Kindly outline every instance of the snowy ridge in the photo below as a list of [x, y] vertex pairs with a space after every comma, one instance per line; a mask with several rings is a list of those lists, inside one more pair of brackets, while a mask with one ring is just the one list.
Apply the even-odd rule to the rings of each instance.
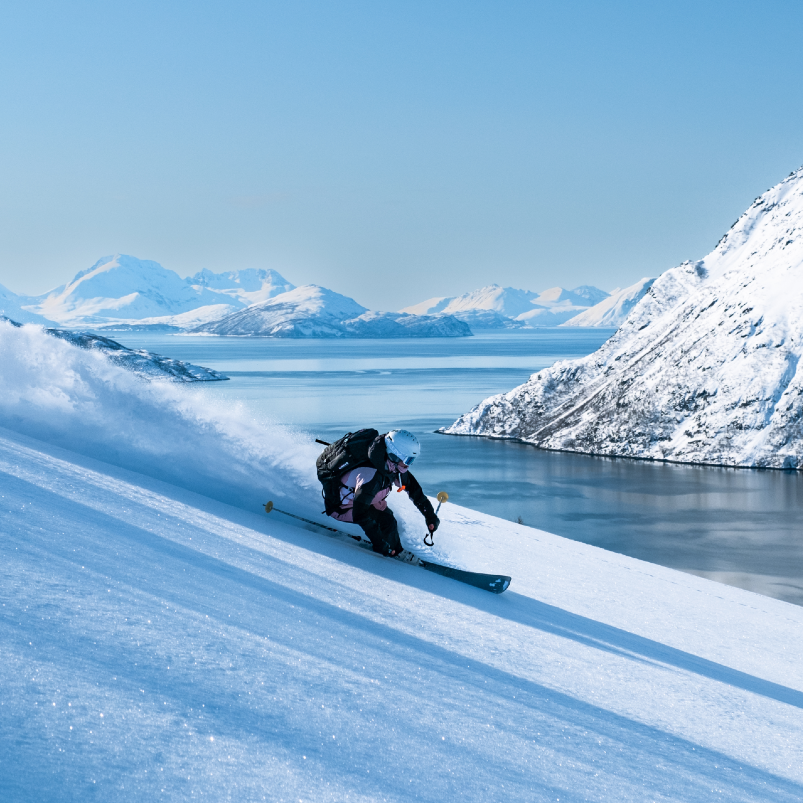
[[617, 328], [623, 323], [632, 309], [646, 294], [652, 286], [655, 280], [654, 278], [644, 278], [630, 286], [623, 289], [616, 288], [611, 295], [585, 311], [578, 314], [562, 324], [564, 326], [593, 327], [610, 327]]
[[23, 308], [26, 299], [17, 295], [0, 284], [0, 317], [5, 317], [23, 323], [30, 323], [48, 326], [53, 325], [54, 322], [36, 313]]
[[231, 297], [241, 304], [247, 306], [262, 302], [296, 288], [276, 271], [271, 269], [247, 269], [217, 273], [205, 269], [186, 279], [187, 283], [194, 287], [210, 289]]
[[723, 465], [803, 469], [803, 371], [799, 370], [803, 343], [803, 168], [758, 198], [708, 256], [696, 263], [686, 263], [661, 275], [630, 313], [621, 328], [599, 351], [581, 360], [560, 362], [510, 392], [487, 399], [444, 431], [453, 434], [477, 434], [520, 439], [546, 448]]
[[431, 314], [442, 313], [449, 314], [474, 310], [491, 310], [509, 318], [514, 318], [518, 315], [532, 308], [533, 301], [538, 295], [529, 291], [512, 288], [503, 288], [496, 283], [456, 297], [435, 299], [401, 310], [413, 314]]
[[79, 272], [70, 282], [37, 299], [32, 299], [27, 308], [61, 323], [76, 325], [87, 323], [101, 323], [109, 319], [136, 319], [150, 317], [172, 315], [224, 300], [217, 294], [204, 289], [200, 293], [173, 272], [150, 260], [142, 260], [126, 255], [103, 257], [87, 270]]
[[[314, 517], [320, 510], [312, 436], [256, 422], [246, 409], [213, 406], [181, 385], [145, 382], [94, 354], [49, 337], [38, 327], [0, 327], [0, 588], [4, 589], [0, 620], [0, 798], [11, 801], [270, 801], [551, 800], [701, 803], [714, 800], [798, 802], [803, 794], [803, 766], [798, 759], [803, 732], [803, 667], [793, 646], [803, 637], [803, 609], [446, 504], [435, 540], [438, 555], [479, 570], [506, 571], [515, 582], [501, 598], [347, 545], [260, 511], [267, 494], [284, 508]], [[403, 494], [391, 496], [406, 546], [423, 552], [421, 518]]]
[[348, 337], [370, 338], [417, 337], [458, 337], [472, 335], [467, 325], [449, 316], [418, 316], [399, 313], [371, 312], [352, 299], [316, 285], [306, 285], [227, 316], [220, 320], [191, 329], [187, 334], [199, 334], [250, 337], [279, 337], [294, 338], [317, 337], [329, 338]]
[[510, 319], [493, 310], [485, 309], [470, 309], [468, 310], [456, 311], [449, 313], [437, 313], [440, 315], [448, 315], [466, 324], [473, 330], [489, 330], [512, 329], [519, 329], [524, 327], [523, 323]]
[[485, 329], [555, 326], [559, 325], [606, 298], [608, 294], [597, 288], [585, 285], [570, 291], [558, 286], [538, 293], [493, 284], [459, 296], [434, 298], [403, 309], [402, 312], [419, 315], [434, 314], [449, 314], [463, 320], [474, 328]]

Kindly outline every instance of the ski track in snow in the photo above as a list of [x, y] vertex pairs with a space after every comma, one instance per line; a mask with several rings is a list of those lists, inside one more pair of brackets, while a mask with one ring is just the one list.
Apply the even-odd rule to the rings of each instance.
[[[444, 505], [431, 559], [514, 577], [510, 590], [499, 597], [375, 554], [259, 508], [269, 497], [289, 511], [313, 517], [321, 513], [310, 435], [251, 420], [242, 408], [216, 407], [172, 384], [149, 381], [34, 328], [0, 324], [0, 791], [0, 801], [297, 801], [798, 801], [803, 798], [803, 673], [799, 658], [803, 609], [451, 505]], [[420, 551], [424, 522], [403, 493], [390, 495], [406, 547]]]

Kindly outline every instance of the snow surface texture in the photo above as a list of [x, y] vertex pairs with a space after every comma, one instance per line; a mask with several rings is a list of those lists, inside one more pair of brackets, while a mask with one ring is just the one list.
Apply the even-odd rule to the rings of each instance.
[[245, 270], [214, 274], [206, 269], [187, 279], [182, 279], [173, 271], [166, 269], [156, 262], [119, 254], [102, 258], [86, 271], [79, 272], [70, 282], [42, 296], [31, 298], [21, 298], [26, 310], [70, 326], [115, 324], [126, 323], [129, 328], [196, 325], [287, 291], [295, 287], [273, 270]]
[[799, 369], [803, 338], [803, 168], [758, 198], [705, 259], [684, 264], [661, 275], [614, 336], [595, 353], [579, 360], [559, 362], [508, 393], [488, 398], [444, 431], [453, 434], [475, 434], [520, 439], [545, 448], [720, 465], [803, 469], [803, 370]]
[[[59, 446], [137, 471], [143, 470], [166, 481], [220, 499], [253, 507], [264, 493], [264, 480], [272, 465], [287, 452], [285, 477], [291, 477], [294, 455], [298, 454], [299, 466], [318, 454], [312, 446], [305, 455], [293, 435], [276, 429], [272, 445], [274, 451], [264, 450], [264, 432], [254, 425], [249, 414], [227, 402], [202, 404], [197, 394], [188, 394], [181, 385], [169, 382], [150, 382], [140, 375], [115, 365], [102, 352], [82, 349], [46, 334], [40, 327], [26, 326], [17, 328], [0, 321], [0, 426], [44, 439]], [[297, 488], [299, 481], [313, 487], [314, 469], [307, 469], [287, 488], [277, 487], [275, 493]], [[222, 420], [220, 414], [231, 407], [231, 412]]]
[[[529, 291], [503, 287], [493, 284], [460, 296], [433, 298], [401, 310], [414, 315], [443, 314], [454, 315], [476, 329], [487, 329], [555, 326], [560, 325], [608, 297], [606, 292], [591, 286], [581, 286], [572, 291], [559, 287], [550, 288], [539, 294]], [[492, 318], [488, 313], [497, 313]]]
[[468, 325], [450, 316], [418, 316], [399, 313], [371, 312], [352, 299], [316, 285], [307, 285], [282, 294], [262, 303], [253, 305], [217, 321], [194, 328], [187, 334], [205, 334], [246, 337], [274, 337], [297, 338], [314, 337], [331, 338], [344, 337], [367, 338], [420, 337], [459, 337], [472, 335]]
[[[0, 800], [21, 803], [104, 801], [483, 801], [769, 801], [789, 803], [803, 799], [803, 670], [796, 647], [803, 636], [803, 609], [446, 504], [433, 558], [513, 575], [512, 588], [499, 597], [350, 546], [259, 511], [267, 496], [286, 509], [315, 516], [320, 509], [311, 436], [252, 421], [243, 410], [213, 407], [185, 386], [148, 382], [102, 358], [45, 335], [39, 328], [0, 326], [0, 679]], [[390, 500], [402, 520], [404, 544], [421, 552], [422, 519], [402, 493]]]

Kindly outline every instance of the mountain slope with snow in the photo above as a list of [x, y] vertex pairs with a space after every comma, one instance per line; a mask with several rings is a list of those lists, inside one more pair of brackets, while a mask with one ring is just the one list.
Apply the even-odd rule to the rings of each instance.
[[6, 288], [0, 284], [0, 315], [12, 319], [21, 323], [32, 323], [47, 326], [52, 326], [54, 322], [34, 312], [23, 308], [23, 305], [27, 303], [27, 298], [19, 296]]
[[[540, 293], [503, 287], [493, 284], [457, 297], [444, 297], [434, 298], [403, 309], [402, 312], [419, 315], [432, 314], [452, 314], [478, 329], [519, 328], [525, 326], [555, 326], [563, 323], [580, 312], [606, 298], [608, 294], [592, 286], [583, 285], [570, 292], [560, 287], [551, 288]], [[499, 319], [508, 319], [507, 325]], [[496, 317], [492, 317], [487, 313], [496, 313]]]
[[477, 434], [520, 439], [545, 448], [724, 465], [803, 469], [803, 370], [799, 369], [803, 345], [803, 173], [802, 168], [757, 199], [708, 256], [697, 262], [684, 264], [661, 275], [633, 309], [617, 333], [597, 352], [581, 360], [559, 362], [509, 393], [487, 399], [445, 430], [453, 434]]
[[223, 272], [217, 274], [205, 269], [188, 278], [185, 281], [193, 287], [209, 289], [231, 297], [241, 304], [247, 306], [265, 301], [276, 296], [296, 288], [276, 271], [271, 269], [246, 269]]
[[655, 282], [655, 278], [643, 278], [630, 286], [623, 289], [617, 289], [594, 306], [576, 315], [561, 325], [565, 326], [592, 327], [610, 327], [617, 328], [622, 325], [632, 309], [646, 294]]
[[[514, 576], [512, 588], [498, 597], [332, 539], [260, 508], [268, 496], [284, 509], [315, 517], [320, 511], [312, 436], [257, 422], [247, 410], [223, 409], [181, 386], [151, 382], [44, 334], [40, 328], [0, 325], [0, 427], [0, 685], [0, 799], [22, 803], [104, 801], [360, 801], [465, 800], [707, 803], [714, 800], [796, 802], [803, 796], [803, 670], [795, 646], [803, 636], [803, 609], [447, 504], [433, 550], [438, 558]], [[421, 517], [402, 493], [389, 500], [400, 520], [404, 544], [423, 553]]]
[[187, 334], [202, 334], [247, 337], [330, 338], [347, 337], [368, 338], [417, 337], [459, 337], [472, 335], [467, 325], [449, 316], [421, 316], [369, 311], [352, 299], [316, 285], [300, 287], [207, 324], [191, 329]]
[[28, 308], [61, 323], [74, 324], [101, 322], [107, 319], [133, 319], [177, 314], [209, 304], [230, 300], [205, 289], [198, 291], [172, 271], [166, 269], [156, 262], [120, 254], [100, 259], [89, 269], [78, 273], [70, 282], [37, 299], [31, 299]]

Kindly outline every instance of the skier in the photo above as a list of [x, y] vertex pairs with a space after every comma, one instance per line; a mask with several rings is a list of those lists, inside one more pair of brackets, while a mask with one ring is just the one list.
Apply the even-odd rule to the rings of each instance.
[[394, 485], [405, 491], [424, 517], [430, 533], [434, 533], [440, 522], [417, 480], [408, 469], [420, 453], [420, 444], [415, 435], [405, 430], [394, 430], [381, 436], [376, 429], [365, 429], [347, 435], [327, 447], [317, 460], [318, 477], [322, 483], [327, 515], [340, 521], [356, 523], [361, 527], [372, 544], [374, 551], [387, 556], [398, 555], [403, 549], [399, 536], [397, 522], [387, 503], [387, 497]]

